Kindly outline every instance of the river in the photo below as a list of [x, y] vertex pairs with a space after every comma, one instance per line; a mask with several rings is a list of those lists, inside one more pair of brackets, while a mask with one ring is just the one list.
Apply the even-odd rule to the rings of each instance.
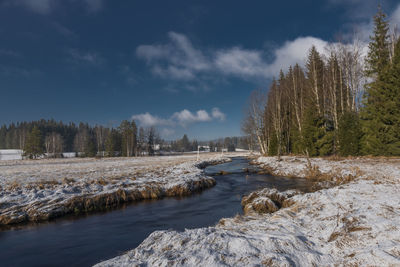
[[[204, 171], [215, 178], [217, 182], [216, 186], [198, 194], [183, 198], [167, 198], [160, 200], [146, 201], [130, 204], [109, 212], [91, 214], [86, 216], [61, 218], [47, 223], [34, 224], [17, 227], [8, 230], [0, 231], [0, 266], [90, 266], [99, 262], [119, 255], [138, 246], [152, 231], [168, 229], [181, 230], [215, 225], [221, 218], [234, 216], [242, 211], [240, 202], [243, 195], [260, 188], [269, 187], [274, 187], [279, 190], [296, 189], [308, 192], [311, 187], [311, 182], [305, 179], [277, 177], [244, 172], [245, 168], [254, 169], [245, 158], [233, 158], [232, 162], [207, 167]], [[216, 175], [221, 171], [229, 172], [225, 175]]]

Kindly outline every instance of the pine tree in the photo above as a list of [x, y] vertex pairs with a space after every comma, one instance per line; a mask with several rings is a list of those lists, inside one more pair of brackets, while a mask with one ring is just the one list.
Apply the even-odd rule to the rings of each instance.
[[[362, 141], [362, 150], [364, 154], [379, 155], [398, 155], [400, 151], [396, 148], [397, 144], [396, 136], [395, 123], [397, 119], [398, 110], [395, 101], [398, 86], [395, 81], [391, 83], [390, 81], [394, 79], [392, 76], [396, 76], [396, 72], [395, 67], [390, 65], [389, 56], [388, 29], [388, 24], [385, 20], [385, 15], [380, 9], [374, 19], [375, 26], [374, 33], [369, 46], [370, 50], [368, 54], [367, 61], [368, 67], [365, 73], [374, 80], [366, 86], [366, 94], [364, 98], [364, 105], [361, 115], [364, 137]], [[395, 62], [396, 58], [392, 61]]]
[[307, 71], [308, 91], [310, 92], [310, 96], [313, 103], [311, 103], [315, 106], [317, 113], [321, 116], [324, 111], [324, 70], [325, 66], [320, 54], [313, 45], [309, 52], [306, 67]]
[[358, 114], [351, 112], [346, 112], [340, 117], [339, 122], [338, 138], [339, 148], [339, 154], [342, 156], [355, 156], [359, 155], [360, 149], [360, 141], [362, 134], [360, 122]]
[[115, 155], [116, 147], [115, 149], [115, 144], [113, 136], [114, 135], [113, 131], [115, 130], [111, 130], [106, 139], [105, 145], [106, 155], [108, 157], [114, 157]]
[[34, 126], [32, 130], [29, 134], [26, 141], [24, 151], [24, 155], [32, 159], [34, 158], [38, 158], [39, 156], [43, 154], [43, 145], [41, 136], [41, 132], [37, 126]]
[[85, 146], [84, 153], [86, 157], [95, 157], [97, 153], [97, 151], [94, 139], [91, 137], [89, 137]]
[[6, 147], [6, 139], [7, 129], [6, 125], [2, 125], [4, 126], [1, 126], [0, 131], [0, 149], [5, 149]]
[[389, 69], [383, 79], [385, 81], [383, 87], [385, 91], [386, 101], [384, 107], [384, 117], [382, 118], [382, 122], [385, 126], [385, 131], [384, 140], [386, 151], [386, 155], [395, 156], [400, 155], [400, 38], [396, 44], [393, 58], [392, 63]]
[[308, 108], [305, 113], [304, 123], [303, 130], [303, 146], [306, 152], [307, 156], [318, 156], [318, 152], [316, 143], [318, 139], [318, 129], [316, 126], [318, 123], [319, 119], [314, 109], [310, 108]]
[[155, 130], [153, 127], [150, 127], [148, 131], [147, 138], [147, 151], [149, 156], [154, 156], [154, 146]]
[[366, 60], [367, 66], [366, 73], [368, 77], [377, 78], [388, 65], [390, 60], [389, 43], [389, 38], [388, 34], [389, 26], [388, 22], [386, 20], [386, 13], [385, 15], [379, 5], [377, 14], [374, 17], [374, 34], [370, 37], [371, 41], [369, 44], [369, 50], [368, 55]]

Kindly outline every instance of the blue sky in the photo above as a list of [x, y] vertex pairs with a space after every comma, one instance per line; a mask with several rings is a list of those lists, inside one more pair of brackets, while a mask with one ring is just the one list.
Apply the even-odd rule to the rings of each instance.
[[[366, 0], [282, 1], [196, 1], [60, 0], [2, 0], [0, 6], [0, 124], [18, 121], [28, 121], [42, 118], [76, 122], [83, 121], [93, 124], [115, 125], [124, 119], [134, 119], [143, 126], [155, 125], [165, 139], [173, 139], [187, 133], [191, 138], [204, 139], [241, 135], [240, 126], [245, 102], [250, 92], [255, 89], [266, 89], [274, 75], [296, 62], [302, 63], [306, 52], [313, 43], [320, 50], [339, 36], [346, 41], [351, 41], [355, 28], [365, 43], [371, 30], [371, 18], [376, 11], [378, 1]], [[400, 22], [400, 6], [394, 1], [380, 1], [394, 23]]]

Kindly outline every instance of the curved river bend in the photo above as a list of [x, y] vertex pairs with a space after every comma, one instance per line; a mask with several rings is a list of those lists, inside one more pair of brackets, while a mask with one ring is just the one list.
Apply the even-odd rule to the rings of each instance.
[[[238, 213], [242, 213], [241, 202], [242, 196], [260, 188], [269, 187], [274, 187], [279, 190], [296, 189], [308, 192], [312, 185], [311, 182], [304, 179], [296, 179], [246, 173], [242, 169], [249, 168], [255, 168], [248, 164], [248, 160], [243, 158], [233, 158], [233, 162], [207, 167], [204, 171], [209, 175], [214, 176], [217, 182], [216, 186], [199, 194], [184, 198], [166, 198], [161, 200], [147, 201], [127, 205], [122, 208], [108, 212], [93, 214], [83, 217], [62, 218], [46, 223], [19, 227], [12, 230], [0, 231], [0, 266], [90, 266], [101, 261], [114, 257], [138, 246], [152, 231], [170, 229], [181, 230], [215, 225], [221, 218], [234, 216]], [[226, 175], [214, 175], [221, 171], [230, 172]]]

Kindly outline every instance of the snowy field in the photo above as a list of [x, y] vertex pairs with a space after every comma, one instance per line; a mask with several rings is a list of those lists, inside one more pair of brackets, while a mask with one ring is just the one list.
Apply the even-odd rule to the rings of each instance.
[[[280, 193], [275, 190], [263, 189], [244, 197], [242, 203], [245, 209], [246, 215], [223, 219], [214, 227], [186, 230], [182, 232], [170, 231], [155, 231], [138, 247], [123, 255], [98, 264], [98, 266], [196, 266], [338, 266], [400, 266], [400, 159], [351, 159], [339, 161], [320, 159], [311, 159], [311, 169], [304, 158], [284, 157], [282, 162], [270, 157], [262, 157], [255, 160], [270, 172], [287, 176], [306, 177], [310, 175], [324, 181], [332, 179], [331, 188], [319, 190], [313, 193], [301, 194], [294, 191]], [[265, 209], [260, 209], [260, 205], [264, 205]]]
[[[72, 213], [80, 213], [98, 210], [103, 210], [117, 206], [124, 202], [168, 196], [184, 196], [212, 186], [216, 183], [213, 178], [205, 176], [199, 167], [229, 161], [229, 158], [216, 153], [200, 154], [200, 158], [197, 162], [197, 155], [171, 156], [159, 157], [84, 159], [77, 158], [71, 159], [57, 159], [0, 161], [0, 224], [12, 224], [30, 221], [42, 221]], [[240, 155], [237, 153], [229, 155]]]

